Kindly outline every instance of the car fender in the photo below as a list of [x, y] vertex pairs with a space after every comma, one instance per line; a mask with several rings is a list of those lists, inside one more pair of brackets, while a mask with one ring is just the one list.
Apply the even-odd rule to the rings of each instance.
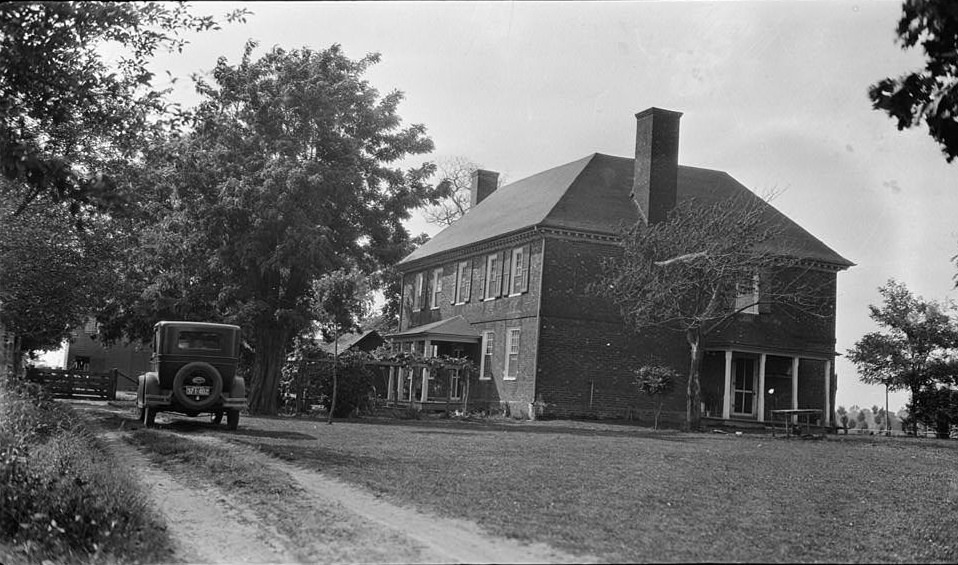
[[245, 398], [246, 394], [245, 389], [245, 382], [244, 378], [235, 375], [231, 389], [228, 396], [234, 398]]
[[166, 405], [170, 404], [170, 400], [171, 392], [164, 393], [161, 388], [158, 373], [154, 372], [148, 372], [138, 376], [138, 387], [142, 394], [138, 394], [138, 407], [145, 405]]

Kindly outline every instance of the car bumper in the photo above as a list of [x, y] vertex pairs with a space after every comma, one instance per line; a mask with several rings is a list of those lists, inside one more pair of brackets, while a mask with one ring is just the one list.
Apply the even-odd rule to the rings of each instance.
[[[237, 398], [222, 396], [220, 402], [212, 406], [204, 411], [210, 411], [218, 409], [245, 409], [248, 407], [246, 398], [243, 397]], [[160, 394], [146, 394], [144, 398], [144, 403], [149, 406], [170, 406], [173, 404], [172, 397], [172, 391]]]

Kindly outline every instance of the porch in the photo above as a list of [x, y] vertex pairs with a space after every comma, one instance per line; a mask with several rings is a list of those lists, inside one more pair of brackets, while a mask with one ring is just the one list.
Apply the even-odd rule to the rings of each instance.
[[706, 421], [721, 422], [723, 426], [735, 426], [765, 428], [775, 424], [782, 425], [786, 419], [796, 423], [799, 413], [781, 416], [783, 410], [815, 410], [820, 414], [816, 419], [806, 414], [810, 425], [826, 428], [831, 426], [832, 357], [811, 353], [793, 353], [752, 350], [745, 348], [707, 349], [702, 368], [702, 414]]
[[470, 372], [452, 363], [433, 363], [428, 360], [438, 358], [467, 360], [476, 363], [479, 357], [480, 336], [464, 318], [457, 316], [453, 318], [413, 328], [386, 337], [394, 351], [410, 353], [422, 358], [423, 362], [404, 364], [390, 364], [387, 387], [387, 405], [404, 406], [423, 411], [446, 411], [467, 408], [470, 392]]

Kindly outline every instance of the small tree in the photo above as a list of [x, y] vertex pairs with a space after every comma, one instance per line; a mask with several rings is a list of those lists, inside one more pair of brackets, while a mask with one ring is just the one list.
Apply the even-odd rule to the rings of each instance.
[[838, 406], [836, 411], [839, 417], [839, 421], [840, 421], [845, 434], [847, 435], [848, 431], [849, 415], [848, 417], [847, 409], [843, 406]]
[[[425, 220], [429, 223], [443, 227], [449, 226], [463, 216], [469, 209], [471, 205], [472, 174], [481, 167], [464, 157], [453, 157], [438, 160], [436, 164], [437, 169], [435, 177], [438, 181], [437, 185], [444, 191], [445, 195], [438, 203], [424, 208], [422, 213]], [[497, 188], [502, 186], [504, 178], [500, 177], [497, 184]]]
[[[958, 327], [952, 318], [953, 304], [929, 301], [913, 294], [905, 285], [890, 279], [879, 291], [883, 298], [882, 306], [869, 306], [871, 318], [885, 330], [866, 334], [848, 352], [848, 357], [858, 368], [860, 380], [867, 384], [886, 385], [890, 391], [909, 390], [912, 405], [924, 389], [938, 382], [946, 382], [953, 378], [958, 351]], [[919, 421], [912, 419], [913, 426]]]
[[365, 275], [354, 268], [352, 271], [338, 270], [322, 278], [314, 283], [315, 315], [323, 332], [325, 337], [331, 337], [334, 343], [334, 358], [332, 366], [332, 388], [330, 396], [330, 403], [327, 423], [331, 424], [336, 409], [339, 359], [338, 340], [341, 334], [358, 328], [358, 319], [364, 315], [368, 308], [370, 294]]
[[654, 420], [653, 429], [657, 429], [658, 420], [665, 398], [674, 390], [676, 380], [680, 377], [679, 373], [672, 368], [658, 365], [647, 365], [636, 370], [634, 383], [640, 393], [647, 395], [654, 401]]

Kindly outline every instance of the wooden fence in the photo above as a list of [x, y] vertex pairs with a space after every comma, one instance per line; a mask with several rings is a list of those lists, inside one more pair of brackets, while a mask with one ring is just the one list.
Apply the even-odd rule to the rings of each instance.
[[99, 373], [75, 370], [43, 369], [31, 368], [27, 370], [26, 377], [28, 381], [37, 383], [44, 387], [56, 398], [96, 398], [108, 400], [115, 400], [117, 387], [117, 370]]

